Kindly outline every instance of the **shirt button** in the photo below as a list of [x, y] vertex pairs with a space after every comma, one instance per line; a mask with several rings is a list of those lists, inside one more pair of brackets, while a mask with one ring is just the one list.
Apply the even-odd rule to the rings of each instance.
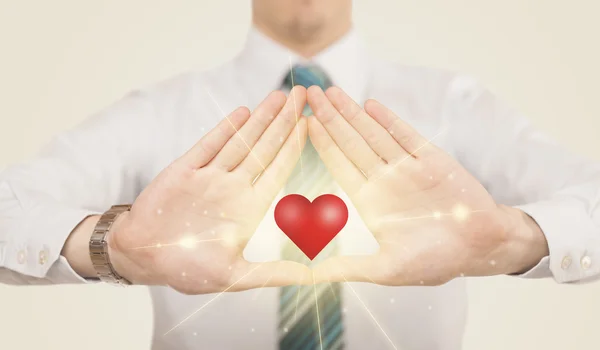
[[22, 250], [18, 252], [17, 257], [17, 262], [20, 264], [24, 264], [26, 260], [26, 252], [23, 250]]
[[583, 256], [581, 260], [581, 265], [584, 270], [586, 270], [590, 268], [592, 262], [590, 257], [588, 256]]
[[38, 261], [40, 265], [42, 265], [46, 264], [47, 260], [47, 254], [45, 250], [43, 250], [39, 252]]
[[561, 266], [562, 269], [565, 270], [569, 268], [572, 262], [572, 258], [569, 256], [565, 256], [562, 261]]

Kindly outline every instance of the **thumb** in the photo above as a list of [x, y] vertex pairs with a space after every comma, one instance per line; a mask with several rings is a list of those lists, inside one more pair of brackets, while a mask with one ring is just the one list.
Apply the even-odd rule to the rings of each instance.
[[236, 284], [231, 290], [238, 291], [258, 288], [275, 287], [280, 287], [292, 285], [307, 285], [313, 283], [312, 277], [312, 273], [308, 266], [296, 262], [288, 261], [281, 261], [263, 262], [255, 263], [242, 260], [236, 268], [231, 277], [231, 282]]
[[327, 259], [314, 268], [315, 283], [332, 282], [367, 282], [379, 284], [385, 284], [387, 272], [390, 268], [390, 264], [386, 264], [384, 256], [379, 253], [374, 255], [338, 256]]

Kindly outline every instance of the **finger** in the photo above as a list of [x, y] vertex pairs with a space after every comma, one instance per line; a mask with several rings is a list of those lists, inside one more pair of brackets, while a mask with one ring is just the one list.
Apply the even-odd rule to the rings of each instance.
[[379, 284], [386, 284], [386, 270], [390, 269], [391, 265], [383, 255], [379, 254], [373, 255], [341, 256], [333, 257], [325, 260], [313, 268], [316, 283], [320, 283], [329, 281], [334, 282], [367, 282]]
[[246, 123], [250, 116], [249, 110], [245, 107], [240, 107], [235, 110], [225, 119], [219, 122], [216, 127], [211, 130], [205, 135], [189, 150], [181, 157], [182, 160], [192, 166], [194, 169], [202, 167], [212, 160], [215, 156], [235, 133], [235, 129], [239, 129]]
[[315, 118], [308, 118], [308, 126], [310, 138], [320, 157], [331, 173], [333, 177], [346, 193], [350, 195], [358, 190], [367, 180], [361, 171], [350, 161], [333, 140], [322, 124]]
[[382, 158], [387, 161], [390, 161], [407, 155], [406, 151], [396, 142], [390, 133], [361, 108], [358, 104], [343, 91], [339, 88], [333, 87], [326, 91], [326, 95], [333, 105], [339, 112], [365, 140], [372, 149]]
[[410, 154], [414, 157], [417, 157], [417, 153], [424, 154], [434, 149], [434, 146], [430, 144], [428, 140], [421, 136], [415, 129], [395, 115], [392, 111], [377, 101], [373, 100], [369, 100], [365, 102], [365, 111], [376, 121], [387, 130], [400, 145]]
[[358, 132], [340, 115], [320, 88], [316, 86], [313, 86], [308, 89], [308, 102], [315, 116], [322, 124], [335, 142], [351, 161], [368, 176], [376, 172], [379, 167], [385, 164], [383, 160], [376, 154]]
[[278, 261], [258, 263], [252, 263], [244, 260], [239, 262], [231, 277], [231, 284], [237, 282], [231, 291], [249, 290], [248, 289], [272, 287], [280, 287], [292, 285], [305, 285], [312, 284], [312, 272], [308, 266], [296, 262], [288, 261]]
[[237, 166], [250, 152], [253, 146], [285, 104], [286, 98], [284, 93], [280, 91], [274, 91], [253, 111], [249, 119], [235, 134], [225, 145], [222, 150], [218, 153], [210, 164], [217, 166], [226, 170], [231, 170]]
[[291, 91], [283, 108], [274, 120], [260, 138], [252, 150], [253, 155], [245, 158], [239, 166], [235, 170], [242, 170], [247, 172], [253, 181], [273, 160], [290, 134], [296, 124], [302, 118], [302, 110], [306, 102], [306, 89], [301, 86], [296, 86]]
[[297, 163], [299, 159], [306, 142], [307, 132], [306, 118], [302, 117], [287, 138], [285, 142], [271, 163], [255, 182], [254, 185], [257, 193], [267, 196], [268, 198], [272, 198], [277, 195], [288, 179]]

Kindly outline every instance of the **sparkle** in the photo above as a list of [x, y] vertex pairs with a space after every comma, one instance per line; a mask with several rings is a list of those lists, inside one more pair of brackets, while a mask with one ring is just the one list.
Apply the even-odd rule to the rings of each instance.
[[342, 311], [345, 315], [348, 311], [348, 309], [344, 307]]
[[255, 332], [255, 328], [251, 328], [251, 332]]
[[287, 327], [284, 327], [283, 330], [286, 334], [289, 330]]
[[204, 126], [203, 128], [202, 126], [201, 131], [204, 132], [205, 130]]
[[229, 265], [228, 270], [232, 270], [232, 266], [230, 266]]
[[393, 298], [391, 298], [390, 301], [390, 303], [393, 303], [391, 304], [395, 303], [395, 299]]
[[190, 227], [191, 225], [191, 223], [187, 222], [185, 224], [186, 227]]
[[190, 249], [194, 248], [196, 246], [197, 240], [193, 238], [195, 237], [189, 236], [184, 236], [179, 242], [179, 246], [183, 248]]
[[424, 285], [424, 281], [421, 280], [420, 283], [422, 285]]
[[496, 265], [496, 261], [494, 260], [490, 260], [489, 264], [490, 262], [490, 265], [495, 266]]
[[282, 137], [280, 137], [279, 141], [282, 142], [284, 141], [284, 138]]
[[460, 277], [465, 277], [465, 274], [461, 272], [460, 275]]
[[394, 134], [394, 131], [392, 130], [391, 129], [389, 133], [392, 135]]
[[203, 283], [206, 284], [208, 283], [208, 280], [204, 280]]
[[[236, 285], [242, 280], [252, 273], [264, 264], [259, 264], [251, 270], [234, 282], [203, 305], [188, 316], [180, 322], [162, 335], [166, 336], [184, 323], [206, 307], [213, 302], [223, 294], [228, 291]], [[206, 284], [206, 279], [205, 282]]]
[[158, 215], [161, 215], [163, 213], [162, 209], [158, 209], [157, 212]]
[[[362, 305], [376, 325], [377, 325], [380, 330], [395, 350], [399, 350], [398, 349], [380, 324], [370, 310], [359, 296], [350, 283], [345, 284], [349, 287], [352, 292]], [[344, 275], [342, 273], [342, 276], [347, 283], [348, 281]]]
[[194, 332], [193, 335], [196, 336], [197, 336], [197, 332]]
[[460, 222], [464, 221], [468, 218], [470, 213], [469, 209], [465, 206], [461, 204], [456, 204], [452, 210], [453, 216], [456, 220]]
[[430, 304], [428, 307], [428, 310], [432, 310], [432, 306]]
[[432, 180], [433, 180], [433, 176], [429, 176], [429, 179]]
[[225, 213], [223, 212], [221, 212], [220, 215], [221, 217], [225, 217]]
[[182, 277], [186, 277], [187, 273], [186, 275], [186, 272], [183, 272], [181, 273]]
[[196, 202], [193, 202], [192, 205], [194, 208], [196, 206]]
[[439, 246], [440, 245], [442, 244], [441, 240], [437, 240], [436, 242]]
[[222, 114], [229, 123], [233, 128], [235, 130], [236, 134], [241, 140], [249, 151], [252, 156], [256, 159], [263, 170], [266, 170], [265, 166], [264, 166], [260, 160], [253, 151], [251, 147], [248, 144], [242, 137], [238, 130], [234, 125], [213, 96], [206, 88], [205, 90], [206, 94], [210, 97]]
[[386, 175], [395, 168], [401, 164], [405, 161], [413, 157], [417, 151], [418, 152], [421, 149], [432, 143], [432, 141], [443, 133], [443, 131], [442, 131], [430, 139], [424, 144], [417, 148], [416, 150], [405, 157], [398, 162], [397, 162], [387, 171], [378, 177], [372, 180], [376, 181], [380, 179]]
[[313, 277], [313, 285], [315, 300], [316, 312], [318, 328], [319, 332], [320, 350], [323, 350], [323, 346], [321, 330], [320, 318], [319, 311], [318, 298], [316, 288], [316, 284], [315, 282], [314, 271], [312, 275]]
[[157, 245], [156, 243], [156, 248], [161, 248], [162, 246], [159, 242]]
[[437, 220], [438, 220], [442, 217], [442, 213], [438, 211], [437, 211], [433, 213], [433, 217]]
[[464, 188], [462, 189], [461, 190], [462, 193], [466, 192], [466, 189]]
[[[223, 240], [223, 244], [230, 247], [236, 247], [239, 243], [239, 236], [232, 232], [227, 232], [222, 234]], [[214, 235], [216, 231], [211, 231], [211, 234]]]
[[204, 215], [207, 215], [208, 213], [207, 209], [206, 211], [205, 209], [203, 212]]
[[449, 180], [453, 180], [454, 179], [454, 175], [455, 174], [452, 173], [448, 174], [448, 178]]

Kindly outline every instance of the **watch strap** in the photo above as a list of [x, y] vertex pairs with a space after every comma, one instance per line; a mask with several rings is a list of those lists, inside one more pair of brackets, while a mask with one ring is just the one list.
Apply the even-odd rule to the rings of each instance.
[[130, 285], [131, 283], [126, 279], [119, 275], [114, 269], [110, 261], [108, 250], [108, 244], [106, 237], [117, 217], [124, 212], [129, 211], [132, 205], [116, 205], [113, 206], [101, 216], [95, 227], [89, 242], [89, 251], [91, 260], [100, 280], [107, 283], [119, 285]]

